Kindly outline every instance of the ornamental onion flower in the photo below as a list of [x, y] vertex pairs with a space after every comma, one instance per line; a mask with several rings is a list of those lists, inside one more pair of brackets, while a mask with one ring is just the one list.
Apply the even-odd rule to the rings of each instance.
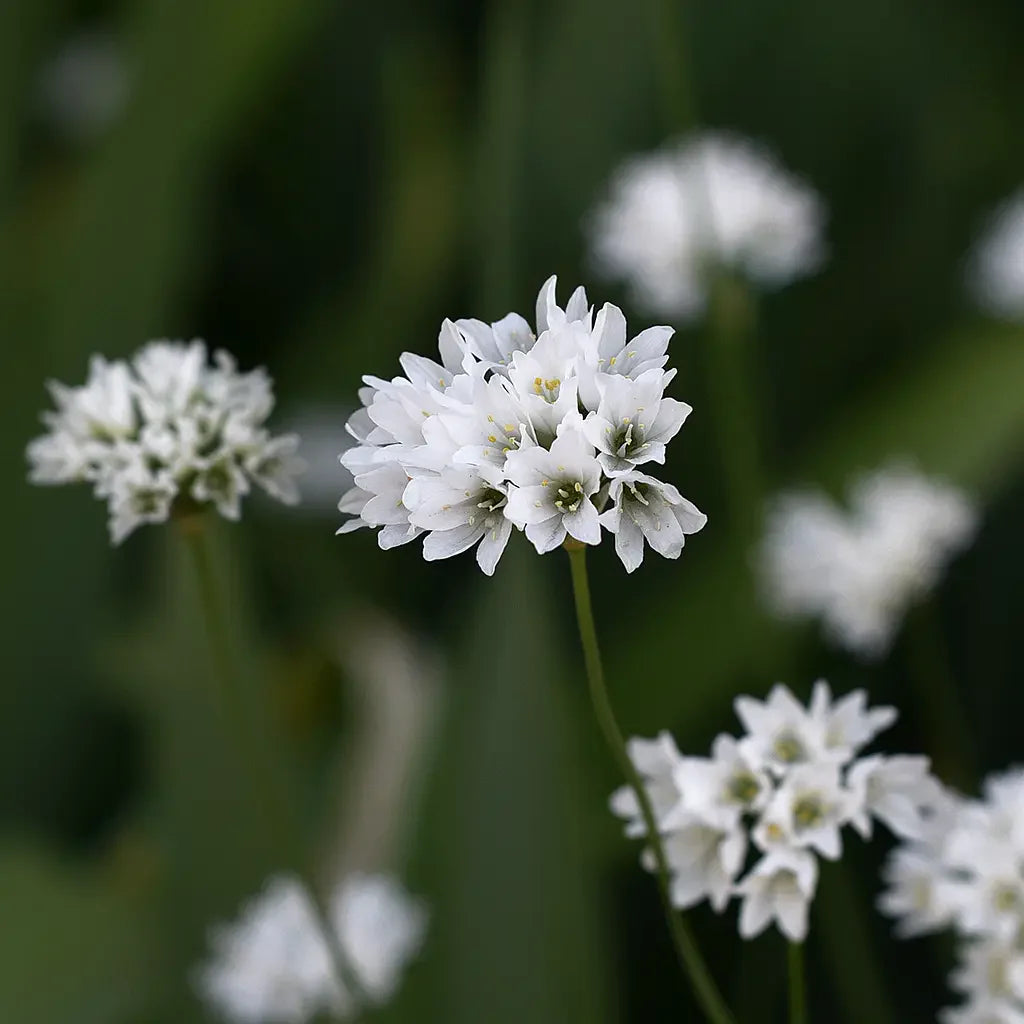
[[854, 481], [847, 513], [822, 494], [811, 491], [789, 493], [779, 498], [770, 512], [760, 554], [760, 565], [766, 599], [775, 613], [784, 618], [819, 617], [829, 638], [865, 659], [884, 655], [908, 609], [936, 586], [948, 562], [971, 542], [978, 527], [978, 512], [968, 497], [952, 486], [904, 466], [892, 465]]
[[[288, 875], [271, 878], [261, 894], [246, 905], [238, 922], [216, 928], [211, 934], [212, 957], [195, 972], [196, 989], [224, 1018], [237, 1024], [304, 1024], [323, 1012], [348, 1019], [356, 1009], [351, 993], [343, 990], [333, 970], [331, 954], [316, 919], [310, 896], [300, 882]], [[426, 910], [389, 877], [355, 875], [344, 882], [331, 897], [330, 918], [340, 944], [357, 974], [363, 996], [378, 1005], [389, 1001], [397, 988], [402, 970], [421, 945], [426, 924]]]
[[378, 544], [385, 549], [422, 537], [426, 560], [446, 558], [474, 548], [480, 569], [492, 575], [514, 528], [522, 531], [540, 554], [571, 540], [588, 545], [599, 544], [603, 528], [614, 535], [616, 551], [630, 573], [642, 563], [645, 543], [664, 557], [678, 558], [686, 537], [702, 528], [707, 518], [674, 488], [650, 475], [689, 414], [691, 407], [664, 394], [676, 371], [665, 369], [671, 328], [652, 327], [629, 339], [623, 312], [609, 303], [595, 314], [582, 287], [575, 291], [564, 309], [556, 303], [554, 277], [544, 284], [537, 301], [536, 332], [515, 312], [490, 325], [476, 320], [444, 321], [438, 343], [440, 362], [405, 352], [399, 361], [405, 374], [389, 381], [369, 376], [360, 394], [363, 405], [346, 426], [358, 443], [340, 456], [356, 483], [341, 499], [340, 510], [353, 516], [337, 532], [366, 527], [378, 529]]
[[594, 264], [607, 277], [626, 281], [638, 306], [653, 314], [687, 320], [700, 315], [706, 302], [709, 272], [722, 268], [741, 274], [759, 287], [771, 290], [814, 271], [823, 260], [823, 205], [816, 192], [784, 170], [768, 151], [745, 139], [722, 133], [709, 133], [674, 143], [654, 153], [631, 158], [615, 173], [609, 195], [590, 216], [589, 229]]
[[[924, 757], [871, 755], [861, 758], [861, 750], [894, 721], [897, 713], [890, 707], [867, 708], [865, 692], [857, 690], [835, 701], [826, 682], [816, 682], [809, 706], [801, 705], [784, 685], [776, 685], [764, 701], [739, 696], [734, 707], [746, 731], [741, 738], [719, 735], [708, 758], [682, 756], [667, 733], [652, 741], [631, 739], [629, 753], [650, 797], [667, 857], [673, 903], [682, 910], [705, 900], [720, 913], [734, 896], [740, 898], [739, 934], [752, 938], [773, 923], [793, 942], [802, 942], [808, 931], [808, 910], [816, 892], [819, 856], [834, 861], [842, 855], [842, 834], [847, 825], [868, 839], [874, 818], [900, 837], [924, 836], [944, 796]], [[612, 795], [612, 812], [626, 820], [628, 836], [647, 835], [632, 792], [624, 787]], [[643, 863], [653, 865], [646, 850]]]
[[262, 369], [241, 374], [229, 353], [216, 351], [211, 365], [204, 342], [151, 341], [128, 362], [93, 356], [86, 384], [75, 388], [51, 381], [49, 388], [57, 409], [42, 415], [49, 432], [33, 440], [27, 448], [31, 482], [50, 485], [80, 482], [92, 484], [94, 494], [108, 503], [110, 536], [116, 545], [142, 524], [165, 522], [174, 508], [212, 505], [226, 518], [239, 519], [242, 499], [254, 483], [271, 496], [289, 505], [299, 500], [295, 479], [303, 465], [296, 455], [297, 435], [272, 436], [263, 425], [275, 405], [271, 380]]
[[974, 246], [968, 260], [967, 284], [978, 304], [984, 311], [998, 318], [1016, 321], [1024, 320], [1024, 188], [1008, 199], [994, 212]]
[[950, 986], [967, 998], [963, 1005], [943, 1011], [941, 1019], [949, 1024], [983, 1021], [1024, 1022], [1024, 776], [1024, 769], [1013, 768], [985, 780], [982, 799], [969, 799], [948, 791], [921, 833], [909, 836], [891, 855], [883, 873], [888, 887], [879, 900], [880, 910], [896, 919], [896, 933], [906, 937], [953, 929], [958, 939], [960, 964], [950, 975]]

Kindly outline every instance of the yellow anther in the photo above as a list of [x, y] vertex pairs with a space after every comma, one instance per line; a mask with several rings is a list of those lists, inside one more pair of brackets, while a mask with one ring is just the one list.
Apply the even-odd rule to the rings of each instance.
[[627, 358], [631, 358], [635, 357], [637, 353], [634, 351], [632, 351], [627, 353]]
[[446, 511], [450, 509], [450, 504], [449, 504], [442, 505], [442, 511]]
[[609, 361], [609, 366], [614, 366], [616, 362], [616, 357], [611, 357]]
[[550, 482], [548, 479], [545, 479], [541, 481], [542, 486], [546, 487], [548, 486]]
[[536, 376], [533, 384], [537, 387], [541, 386], [543, 382], [542, 378], [540, 376]]
[[544, 382], [545, 386], [549, 391], [553, 391], [558, 389], [560, 385], [560, 379], [549, 379]]
[[783, 831], [779, 825], [775, 823], [769, 823], [766, 828], [766, 834], [767, 838], [773, 841], [778, 841], [784, 838]]
[[489, 423], [493, 423], [495, 418], [491, 415], [487, 415], [487, 420]]
[[505, 424], [502, 429], [507, 433], [511, 433], [516, 429], [514, 424]]
[[574, 488], [577, 493], [582, 493], [583, 489], [580, 482], [575, 482]]
[[496, 435], [488, 435], [488, 441], [492, 443], [496, 443]]

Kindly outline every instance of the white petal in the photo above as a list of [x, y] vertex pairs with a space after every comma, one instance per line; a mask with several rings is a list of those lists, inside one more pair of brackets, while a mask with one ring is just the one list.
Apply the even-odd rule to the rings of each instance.
[[453, 529], [445, 530], [438, 530], [428, 533], [423, 545], [423, 553], [425, 560], [430, 561], [447, 558], [461, 553], [466, 550], [479, 540], [484, 531], [480, 523], [473, 525], [467, 524]]
[[477, 549], [477, 562], [482, 571], [488, 576], [493, 575], [497, 564], [507, 545], [512, 529], [512, 523], [505, 519], [498, 528], [485, 533]]
[[540, 523], [533, 523], [526, 526], [525, 532], [528, 540], [532, 543], [539, 554], [543, 554], [560, 546], [565, 539], [566, 533], [562, 515], [556, 515]]

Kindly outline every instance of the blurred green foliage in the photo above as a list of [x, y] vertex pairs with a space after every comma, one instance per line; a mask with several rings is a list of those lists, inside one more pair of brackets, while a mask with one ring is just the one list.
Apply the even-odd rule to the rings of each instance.
[[[122, 356], [150, 337], [201, 335], [274, 374], [284, 416], [314, 404], [336, 410], [337, 436], [362, 372], [389, 374], [401, 350], [429, 351], [441, 317], [528, 311], [542, 279], [587, 280], [592, 298], [624, 299], [589, 278], [580, 223], [617, 161], [693, 123], [731, 127], [765, 140], [826, 196], [831, 257], [821, 274], [763, 302], [754, 357], [762, 417], [756, 426], [769, 483], [816, 482], [838, 492], [851, 472], [900, 454], [966, 485], [986, 503], [985, 530], [935, 600], [981, 772], [1020, 759], [1021, 500], [1024, 495], [1024, 330], [982, 322], [961, 297], [962, 258], [981, 216], [1024, 177], [1024, 140], [1017, 128], [1024, 10], [1011, 0], [822, 4], [813, 0], [468, 2], [374, 5], [322, 1], [8, 0], [0, 5], [0, 439], [9, 483], [0, 519], [5, 601], [0, 731], [0, 1020], [21, 1024], [126, 1024], [204, 1019], [187, 981], [210, 922], [227, 917], [281, 859], [239, 772], [212, 688], [191, 578], [173, 531], [150, 530], [109, 551], [100, 507], [83, 494], [29, 488], [22, 464], [49, 377], [78, 382], [91, 352]], [[464, 560], [427, 566], [413, 547], [381, 554], [366, 534], [336, 540], [331, 515], [274, 513], [254, 503], [243, 526], [217, 531], [233, 598], [233, 643], [244, 655], [269, 759], [288, 781], [313, 846], [330, 865], [349, 738], [360, 726], [350, 678], [336, 656], [367, 606], [385, 611], [444, 653], [441, 712], [403, 806], [399, 839], [366, 866], [399, 869], [432, 906], [431, 937], [384, 1021], [590, 1022], [676, 1019], [689, 998], [676, 974], [652, 888], [605, 808], [617, 777], [587, 718], [564, 564], [515, 544], [491, 581]], [[627, 732], [675, 730], [684, 749], [703, 751], [730, 720], [730, 699], [783, 678], [804, 690], [818, 674], [902, 707], [893, 745], [928, 751], [927, 718], [915, 704], [903, 640], [884, 664], [867, 669], [763, 614], [750, 569], [750, 536], [730, 530], [707, 393], [705, 335], [693, 328], [674, 341], [678, 393], [696, 407], [667, 471], [711, 518], [677, 563], [649, 564], [628, 581], [606, 545], [590, 559], [610, 681]], [[815, 1020], [928, 1021], [943, 1002], [946, 961], [925, 943], [896, 943], [872, 907], [883, 840], [827, 872], [814, 914], [810, 960]], [[66, 43], [95, 27], [113, 34], [130, 78], [127, 105], [105, 130], [77, 139], [40, 103], [39, 78]], [[782, 945], [773, 934], [740, 948], [730, 916], [692, 915], [715, 972], [746, 1020], [780, 1019]]]

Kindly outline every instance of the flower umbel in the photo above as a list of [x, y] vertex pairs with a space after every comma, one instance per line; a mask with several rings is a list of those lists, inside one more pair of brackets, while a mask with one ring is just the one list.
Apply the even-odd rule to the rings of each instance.
[[825, 213], [817, 193], [784, 170], [768, 152], [745, 139], [712, 132], [630, 160], [615, 175], [608, 198], [594, 213], [590, 226], [594, 262], [608, 277], [626, 280], [639, 306], [654, 314], [689, 319], [701, 314], [707, 299], [710, 272], [724, 268], [741, 274], [763, 288], [774, 288], [814, 271], [823, 259], [822, 225]]
[[[260, 895], [247, 904], [239, 921], [229, 926], [220, 926], [211, 933], [212, 958], [195, 973], [196, 989], [227, 1019], [238, 1024], [304, 1024], [322, 1012], [346, 1018], [355, 1010], [352, 994], [342, 989], [332, 969], [330, 951], [318, 926], [310, 897], [300, 882], [288, 876], [271, 878]], [[378, 1005], [388, 1001], [396, 990], [402, 970], [422, 944], [427, 912], [390, 877], [359, 875], [346, 880], [332, 895], [330, 920], [339, 941], [356, 972], [363, 995]]]
[[971, 543], [978, 526], [978, 514], [972, 501], [955, 487], [903, 466], [893, 465], [856, 480], [851, 490], [849, 512], [842, 510], [823, 495], [813, 492], [796, 492], [781, 497], [770, 514], [761, 550], [761, 567], [765, 593], [774, 611], [785, 618], [815, 617], [820, 618], [827, 634], [842, 646], [867, 659], [885, 654], [908, 608], [926, 595], [938, 582], [948, 562]]
[[986, 779], [982, 799], [967, 799], [947, 790], [922, 830], [907, 836], [905, 841], [890, 857], [883, 874], [888, 887], [878, 903], [883, 912], [897, 919], [897, 934], [911, 936], [953, 928], [959, 940], [960, 965], [950, 975], [950, 986], [967, 997], [962, 1006], [944, 1011], [941, 1019], [950, 1022], [996, 1021], [1011, 1022], [1024, 1021], [1024, 769], [1014, 768]]
[[552, 277], [537, 296], [536, 335], [524, 318], [514, 313], [491, 325], [476, 320], [444, 321], [439, 336], [439, 362], [407, 353], [399, 360], [406, 375], [389, 381], [367, 376], [360, 395], [363, 405], [346, 426], [358, 443], [341, 456], [356, 485], [342, 497], [339, 509], [353, 516], [338, 532], [377, 527], [382, 549], [405, 543], [425, 534], [423, 552], [428, 560], [448, 557], [475, 547], [478, 565], [489, 575], [493, 573], [514, 527], [523, 531], [539, 553], [551, 551], [570, 539], [583, 544], [599, 544], [603, 527], [616, 536], [616, 551], [629, 572], [643, 560], [644, 541], [664, 557], [678, 558], [687, 535], [701, 530], [707, 518], [672, 487], [639, 470], [665, 461], [666, 446], [679, 430], [691, 408], [663, 394], [675, 371], [664, 371], [671, 328], [650, 328], [628, 341], [625, 317], [609, 303], [595, 314], [582, 288], [575, 291], [564, 309], [557, 304]]
[[[818, 857], [834, 860], [841, 856], [841, 830], [848, 824], [867, 836], [873, 817], [901, 836], [922, 836], [944, 795], [928, 772], [926, 758], [859, 756], [860, 750], [896, 719], [894, 708], [867, 708], [864, 691], [855, 691], [834, 702], [827, 683], [818, 681], [808, 707], [799, 703], [785, 686], [775, 685], [765, 702], [742, 696], [736, 700], [736, 711], [747, 732], [741, 739], [720, 734], [709, 758], [682, 757], [666, 732], [655, 741], [631, 740], [629, 750], [652, 801], [672, 877], [672, 900], [682, 909], [706, 899], [720, 912], [734, 895], [743, 900], [738, 927], [743, 938], [754, 937], [774, 921], [791, 942], [803, 942], [818, 875]], [[627, 819], [627, 835], [646, 834], [628, 790], [622, 789], [612, 795], [612, 812]]]
[[262, 369], [241, 374], [229, 353], [216, 351], [211, 365], [204, 342], [154, 341], [146, 345], [128, 362], [92, 357], [87, 383], [77, 388], [52, 382], [49, 387], [57, 409], [42, 415], [49, 432], [32, 441], [27, 449], [31, 481], [38, 484], [91, 483], [96, 496], [107, 501], [112, 542], [119, 543], [141, 524], [165, 522], [176, 503], [211, 504], [226, 518], [239, 519], [241, 500], [254, 483], [276, 499], [291, 505], [299, 499], [295, 479], [303, 465], [296, 455], [298, 439], [295, 435], [272, 436], [263, 426], [274, 405], [272, 382]]

